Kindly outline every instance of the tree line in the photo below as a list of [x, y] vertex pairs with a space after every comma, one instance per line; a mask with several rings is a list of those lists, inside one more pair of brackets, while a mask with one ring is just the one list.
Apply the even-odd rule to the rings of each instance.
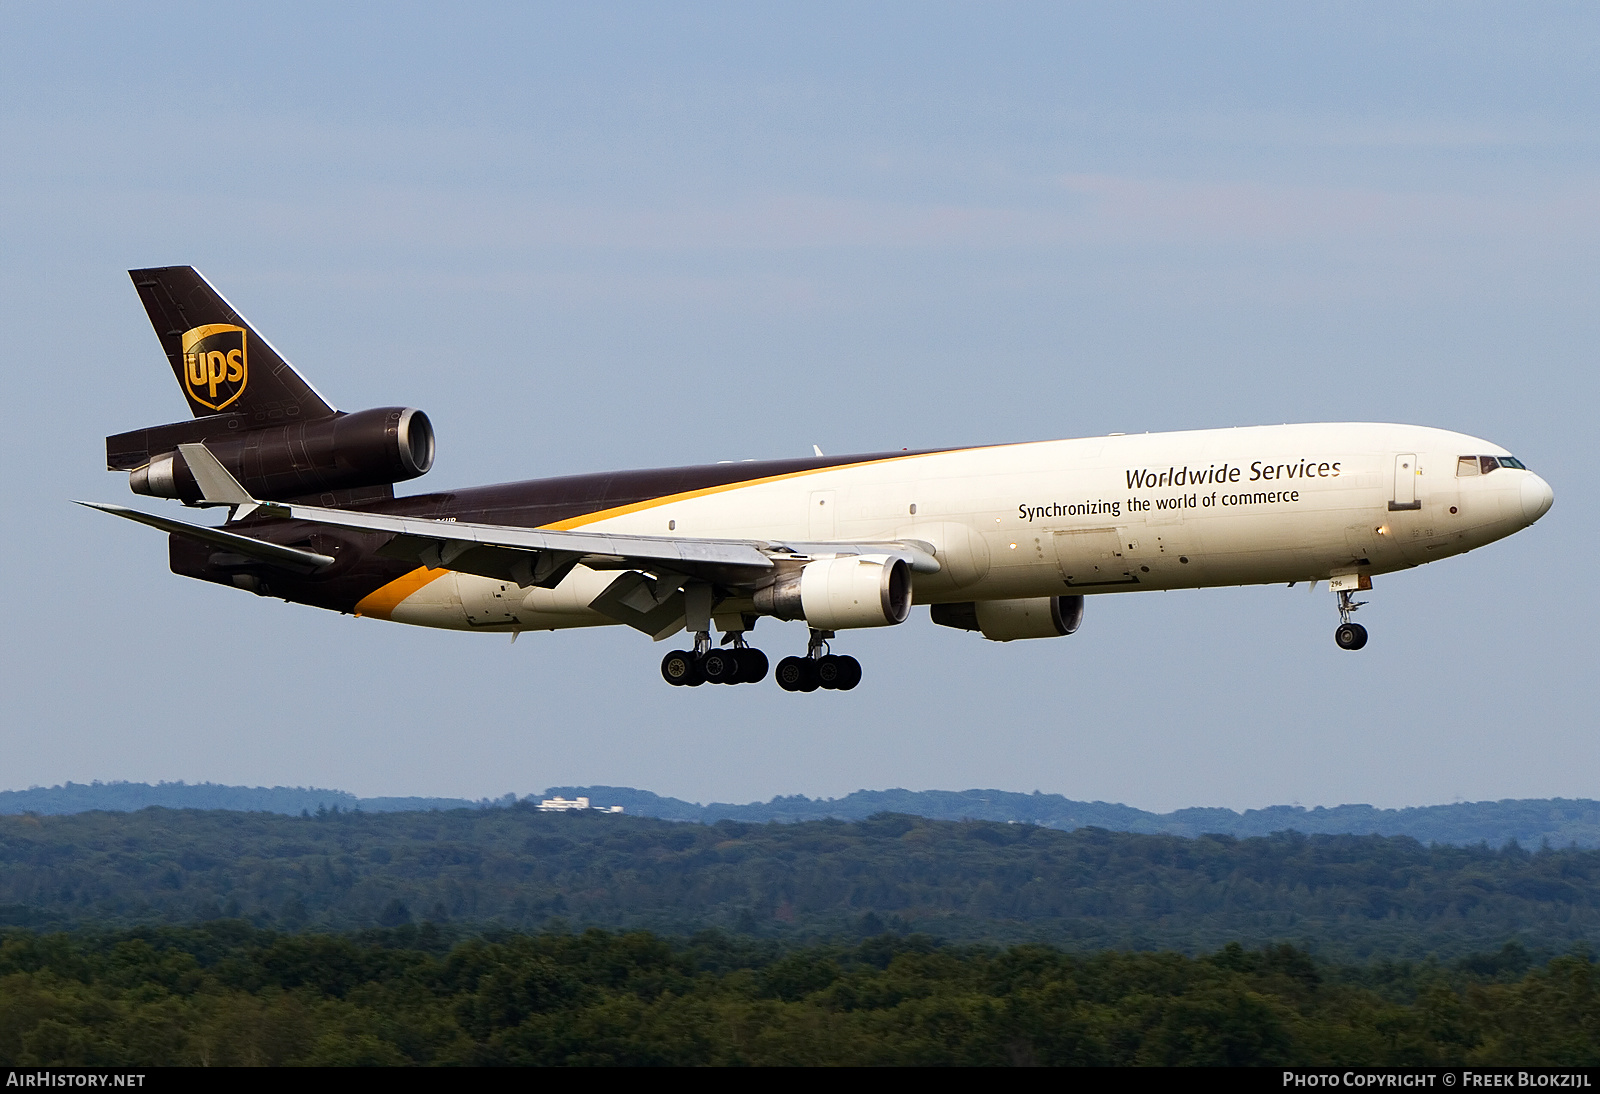
[[0, 932], [0, 1063], [11, 1065], [731, 1065], [889, 1064], [894, 1065], [1594, 1065], [1600, 1062], [1600, 980], [1588, 955], [1563, 955], [1538, 968], [1516, 945], [1458, 961], [1341, 966], [1322, 964], [1290, 945], [1248, 950], [1234, 943], [1201, 958], [1160, 951], [1074, 954], [1036, 944], [1000, 948], [943, 946], [924, 936], [878, 936], [855, 943], [792, 947], [709, 932], [676, 941], [641, 932], [502, 932], [455, 940], [435, 924], [368, 931], [357, 935], [286, 934], [227, 919], [197, 926], [50, 934]]
[[0, 922], [37, 928], [239, 919], [277, 930], [348, 930], [428, 921], [537, 931], [553, 921], [679, 935], [707, 928], [795, 943], [896, 930], [1004, 944], [1039, 942], [1074, 950], [1127, 949], [1211, 952], [1233, 940], [1250, 947], [1287, 942], [1339, 961], [1464, 956], [1514, 940], [1545, 957], [1600, 942], [1600, 850], [1426, 846], [1404, 837], [1279, 835], [1247, 839], [1129, 834], [1091, 828], [1068, 832], [1022, 824], [934, 821], [891, 813], [856, 822], [682, 824], [629, 816], [549, 815], [519, 804], [510, 808], [379, 814], [327, 810], [301, 817], [256, 813], [149, 809], [134, 813], [0, 817]]

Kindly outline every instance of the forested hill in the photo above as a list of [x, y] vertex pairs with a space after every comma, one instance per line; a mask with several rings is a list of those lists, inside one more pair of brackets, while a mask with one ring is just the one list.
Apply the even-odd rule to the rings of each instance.
[[993, 789], [956, 791], [861, 790], [839, 799], [810, 799], [803, 796], [777, 797], [766, 803], [699, 805], [628, 788], [596, 786], [551, 788], [546, 795], [587, 796], [597, 803], [622, 804], [629, 813], [668, 819], [710, 822], [725, 819], [753, 822], [790, 822], [827, 818], [859, 820], [885, 811], [943, 820], [986, 820], [1070, 830], [1086, 827], [1147, 834], [1261, 836], [1291, 830], [1309, 834], [1408, 836], [1424, 843], [1503, 845], [1511, 840], [1534, 848], [1545, 842], [1557, 847], [1600, 848], [1600, 801], [1585, 799], [1536, 799], [1465, 803], [1382, 810], [1365, 804], [1322, 807], [1277, 806], [1240, 813], [1224, 808], [1189, 808], [1162, 815], [1119, 804], [1074, 801], [1055, 794], [1005, 792]]
[[444, 797], [388, 797], [360, 798], [348, 791], [313, 787], [243, 787], [211, 783], [161, 782], [154, 784], [121, 781], [97, 782], [86, 784], [71, 783], [50, 787], [33, 787], [26, 790], [0, 791], [0, 815], [61, 815], [95, 811], [127, 812], [152, 807], [294, 814], [332, 810], [378, 812], [415, 811], [506, 806], [518, 800], [514, 793], [499, 799], [472, 800]]
[[1406, 838], [1283, 835], [1246, 839], [1113, 833], [1096, 827], [1065, 832], [1023, 824], [936, 821], [886, 813], [861, 822], [683, 824], [617, 814], [548, 814], [522, 803], [508, 808], [402, 813], [327, 812], [320, 816], [194, 810], [0, 817], [0, 923], [30, 926], [173, 922], [228, 916], [279, 929], [351, 929], [429, 920], [471, 927], [549, 928], [554, 922], [687, 933], [709, 927], [796, 940], [912, 929], [954, 939], [1205, 952], [1235, 940], [1250, 946], [1289, 941], [1329, 957], [1352, 960], [1493, 952], [1509, 940], [1545, 955], [1600, 944], [1600, 851], [1428, 846]]
[[[1027, 794], [988, 789], [957, 791], [860, 790], [838, 799], [779, 796], [767, 802], [703, 805], [627, 787], [555, 787], [524, 799], [588, 796], [595, 805], [622, 805], [630, 815], [706, 823], [725, 819], [759, 823], [825, 819], [860, 820], [884, 811], [942, 820], [985, 820], [1071, 830], [1090, 826], [1125, 832], [1195, 836], [1216, 833], [1249, 838], [1288, 830], [1317, 834], [1409, 836], [1424, 843], [1501, 846], [1513, 840], [1525, 846], [1600, 848], [1600, 802], [1584, 799], [1505, 800], [1393, 809], [1360, 805], [1308, 808], [1277, 806], [1240, 813], [1220, 808], [1189, 808], [1162, 815], [1119, 804], [1074, 801], [1057, 794]], [[0, 815], [60, 815], [98, 810], [129, 811], [150, 807], [239, 810], [296, 814], [329, 810], [383, 812], [506, 807], [520, 800], [515, 793], [496, 799], [405, 797], [359, 798], [348, 791], [299, 787], [242, 787], [177, 782], [150, 784], [125, 782], [72, 784], [0, 793]]]

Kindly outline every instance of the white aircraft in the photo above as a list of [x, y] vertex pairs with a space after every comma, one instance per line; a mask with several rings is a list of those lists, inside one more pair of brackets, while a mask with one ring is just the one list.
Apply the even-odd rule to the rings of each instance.
[[773, 675], [784, 690], [852, 689], [862, 677], [859, 662], [829, 649], [840, 631], [903, 624], [914, 602], [930, 604], [932, 621], [1000, 641], [1072, 635], [1090, 594], [1326, 580], [1337, 595], [1339, 647], [1361, 650], [1368, 632], [1351, 618], [1375, 577], [1478, 548], [1535, 523], [1552, 505], [1552, 488], [1500, 446], [1456, 432], [1395, 424], [1306, 424], [1099, 437], [942, 450], [722, 464], [539, 480], [396, 498], [392, 486], [429, 470], [435, 439], [426, 415], [406, 408], [337, 412], [189, 266], [130, 271], [196, 418], [107, 438], [109, 468], [129, 471], [134, 492], [232, 509], [226, 525], [210, 528], [106, 504], [93, 507], [170, 532], [173, 572], [317, 606], [414, 625], [505, 633], [623, 623], [660, 640], [688, 630], [694, 646], [666, 654], [661, 673], [673, 685], [758, 682], [768, 674], [768, 659], [747, 640], [761, 617], [805, 621], [810, 636], [805, 655], [781, 659]]

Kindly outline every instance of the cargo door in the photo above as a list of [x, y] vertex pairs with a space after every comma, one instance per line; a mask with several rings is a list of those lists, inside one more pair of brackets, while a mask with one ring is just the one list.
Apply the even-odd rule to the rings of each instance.
[[1421, 509], [1421, 504], [1417, 497], [1417, 487], [1416, 480], [1419, 473], [1416, 454], [1400, 454], [1395, 457], [1393, 495], [1388, 507], [1390, 511], [1411, 510]]
[[1114, 528], [1059, 531], [1053, 533], [1056, 563], [1066, 584], [1073, 587], [1138, 583], [1124, 556], [1124, 545], [1121, 534]]

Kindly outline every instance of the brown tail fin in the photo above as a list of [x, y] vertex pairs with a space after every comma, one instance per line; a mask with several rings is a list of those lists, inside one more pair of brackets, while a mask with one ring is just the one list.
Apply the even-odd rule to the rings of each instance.
[[193, 267], [179, 266], [128, 271], [194, 416], [202, 417], [223, 413], [245, 416], [249, 427], [324, 418], [336, 411]]

